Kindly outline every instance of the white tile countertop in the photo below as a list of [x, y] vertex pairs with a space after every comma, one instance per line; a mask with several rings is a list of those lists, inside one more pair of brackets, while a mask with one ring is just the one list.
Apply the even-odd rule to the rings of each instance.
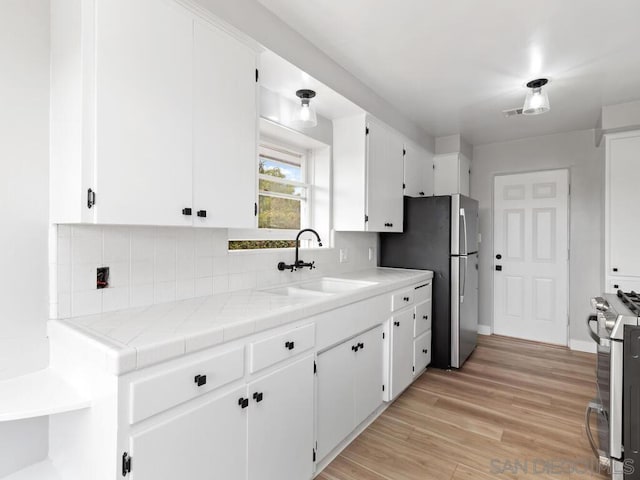
[[58, 340], [73, 348], [69, 343], [73, 339], [83, 341], [90, 346], [109, 373], [119, 375], [164, 361], [335, 309], [352, 303], [431, 279], [434, 273], [428, 271], [382, 268], [376, 268], [332, 277], [340, 279], [367, 282], [372, 284], [353, 290], [329, 295], [307, 296], [287, 296], [263, 290], [246, 290], [108, 313], [50, 321], [48, 330], [52, 345]]

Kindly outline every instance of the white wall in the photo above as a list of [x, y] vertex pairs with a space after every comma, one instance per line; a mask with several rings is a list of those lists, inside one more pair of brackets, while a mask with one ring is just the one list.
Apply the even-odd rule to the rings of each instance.
[[[46, 366], [47, 361], [46, 322], [48, 316], [48, 122], [49, 100], [49, 0], [1, 0], [0, 8], [0, 214], [3, 223], [0, 232], [0, 293], [0, 380]], [[0, 423], [0, 477], [45, 457], [47, 453], [47, 418], [24, 422]]]
[[587, 130], [478, 146], [474, 148], [473, 172], [471, 178], [471, 195], [480, 201], [480, 229], [482, 236], [480, 251], [480, 324], [492, 326], [493, 290], [493, 238], [492, 201], [494, 175], [499, 174], [562, 168], [569, 168], [571, 185], [570, 214], [570, 290], [569, 294], [570, 340], [590, 342], [585, 325], [585, 319], [591, 311], [590, 298], [601, 291], [601, 240], [602, 191], [603, 185], [602, 170], [603, 150], [594, 146], [594, 130]]

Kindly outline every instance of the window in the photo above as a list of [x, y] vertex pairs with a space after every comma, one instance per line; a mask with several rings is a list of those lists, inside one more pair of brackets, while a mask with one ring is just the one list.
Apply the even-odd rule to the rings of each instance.
[[308, 224], [309, 200], [310, 189], [307, 180], [307, 165], [305, 153], [297, 151], [270, 143], [261, 143], [259, 148], [258, 179], [259, 190], [258, 215], [258, 229], [287, 230], [299, 230]]

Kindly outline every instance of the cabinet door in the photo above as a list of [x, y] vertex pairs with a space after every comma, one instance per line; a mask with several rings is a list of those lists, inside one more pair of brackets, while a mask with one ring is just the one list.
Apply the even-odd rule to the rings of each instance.
[[429, 330], [414, 340], [414, 375], [418, 375], [430, 364], [432, 355], [431, 348], [431, 341], [432, 335], [430, 330]]
[[356, 427], [355, 416], [354, 383], [356, 354], [352, 348], [357, 343], [357, 339], [352, 339], [318, 355], [317, 364], [317, 459], [321, 460], [337, 446]]
[[[213, 26], [197, 19], [194, 26], [194, 180], [194, 224], [198, 226], [236, 228], [255, 228], [254, 204], [256, 200], [257, 156], [257, 110], [256, 53], [244, 44]], [[198, 216], [197, 212], [206, 212], [206, 217]]]
[[401, 137], [387, 127], [369, 118], [368, 125], [369, 133], [367, 137], [367, 210], [368, 219], [367, 230], [374, 232], [402, 232], [403, 226], [403, 142]]
[[405, 145], [404, 168], [405, 195], [413, 197], [433, 196], [433, 156], [427, 150], [409, 142]]
[[434, 195], [450, 195], [459, 193], [460, 156], [457, 152], [452, 154], [438, 155], [434, 156]]
[[609, 202], [607, 214], [607, 222], [609, 230], [609, 275], [632, 276], [640, 276], [640, 256], [638, 252], [638, 238], [640, 238], [640, 228], [637, 224], [637, 211], [640, 204], [640, 137], [632, 137], [614, 138], [609, 141], [607, 192]]
[[400, 393], [413, 381], [413, 332], [414, 326], [413, 309], [401, 313], [393, 316], [391, 320], [391, 376], [390, 380], [391, 388], [391, 398], [395, 398]]
[[381, 326], [367, 332], [356, 339], [359, 346], [356, 356], [355, 381], [354, 379], [355, 391], [355, 423], [354, 427], [360, 424], [382, 404], [383, 398], [382, 386], [383, 382], [383, 340], [382, 336], [383, 328]]
[[[313, 355], [305, 358], [251, 383], [248, 388], [251, 403], [249, 417], [249, 449], [248, 453], [249, 465], [249, 480], [311, 479], [313, 470], [313, 400], [314, 390]], [[253, 398], [254, 394], [261, 395], [258, 400]], [[234, 478], [221, 476], [220, 478]]]
[[177, 479], [206, 480], [213, 478], [235, 479], [242, 480], [247, 478], [246, 452], [247, 448], [247, 409], [240, 406], [238, 400], [245, 395], [246, 387], [243, 387], [132, 436], [130, 440], [130, 453], [133, 458], [132, 480], [173, 480]]
[[96, 187], [96, 220], [100, 224], [192, 225], [192, 217], [182, 215], [182, 209], [192, 205], [192, 133], [193, 19], [186, 10], [170, 0], [97, 0], [96, 5]]

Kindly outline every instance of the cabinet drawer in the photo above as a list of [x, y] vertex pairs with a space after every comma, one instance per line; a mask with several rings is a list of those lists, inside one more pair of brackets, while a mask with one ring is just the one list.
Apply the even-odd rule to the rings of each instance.
[[[135, 423], [213, 390], [238, 379], [244, 377], [244, 351], [243, 346], [217, 355], [204, 360], [200, 360], [154, 376], [139, 380], [132, 381], [130, 385], [130, 424]], [[199, 375], [199, 382], [195, 379]]]
[[426, 331], [431, 329], [432, 321], [432, 315], [431, 300], [427, 300], [427, 301], [420, 303], [415, 306], [414, 338], [417, 337]]
[[432, 285], [431, 281], [428, 281], [419, 285], [414, 288], [414, 302], [419, 303], [427, 300], [431, 300], [432, 296]]
[[396, 311], [403, 308], [413, 304], [414, 300], [415, 292], [413, 288], [396, 293], [392, 295], [391, 311]]
[[432, 331], [427, 331], [419, 337], [414, 340], [414, 375], [420, 374], [431, 362], [431, 355], [432, 357], [431, 347]]
[[250, 372], [254, 373], [312, 348], [315, 343], [315, 325], [311, 324], [291, 330], [264, 340], [253, 343], [249, 345], [250, 361]]

